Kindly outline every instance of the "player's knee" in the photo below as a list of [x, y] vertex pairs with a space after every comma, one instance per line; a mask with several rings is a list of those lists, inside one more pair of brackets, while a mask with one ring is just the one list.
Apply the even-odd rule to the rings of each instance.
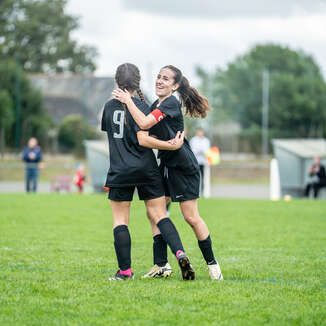
[[155, 209], [151, 207], [147, 207], [146, 212], [147, 210], [147, 216], [149, 219], [153, 219], [155, 215]]
[[156, 225], [162, 218], [162, 216], [156, 215], [152, 217], [151, 222], [155, 224]]
[[151, 208], [150, 207], [147, 211], [147, 215], [150, 220], [151, 221], [153, 221], [156, 225], [162, 218], [166, 217], [166, 212], [161, 209]]
[[149, 221], [154, 221], [155, 218], [154, 217], [152, 214], [151, 210], [147, 209], [146, 211], [147, 217]]
[[114, 218], [113, 223], [113, 228], [118, 227], [116, 226], [124, 225], [128, 226], [128, 219], [127, 217], [123, 218], [125, 217], [122, 217], [118, 218]]
[[190, 215], [188, 216], [184, 216], [185, 221], [192, 227], [195, 227], [200, 224], [201, 220], [200, 222], [200, 217], [199, 217], [195, 215]]

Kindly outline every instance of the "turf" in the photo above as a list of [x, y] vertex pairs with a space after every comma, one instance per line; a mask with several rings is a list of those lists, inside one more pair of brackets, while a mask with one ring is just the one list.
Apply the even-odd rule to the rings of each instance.
[[195, 239], [191, 230], [181, 218], [177, 204], [172, 206], [172, 217], [183, 239], [186, 250], [196, 271], [196, 280], [192, 282], [182, 281], [175, 259], [169, 254], [174, 273], [170, 279], [141, 280], [141, 275], [152, 266], [151, 235], [143, 204], [137, 201], [132, 205], [130, 228], [133, 242], [132, 257], [136, 280], [123, 282], [112, 282], [106, 281], [117, 269], [112, 237], [112, 217], [109, 204], [104, 195], [0, 195], [0, 325], [260, 325], [324, 325], [326, 321], [326, 216], [325, 201], [301, 201], [279, 202], [235, 200], [199, 200], [200, 211], [209, 226], [216, 254], [220, 262], [225, 279], [221, 282], [210, 280]]

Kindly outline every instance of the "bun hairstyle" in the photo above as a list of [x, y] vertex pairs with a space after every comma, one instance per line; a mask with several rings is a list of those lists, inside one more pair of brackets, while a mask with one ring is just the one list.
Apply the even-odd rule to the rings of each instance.
[[120, 89], [126, 89], [129, 91], [136, 91], [139, 97], [142, 101], [145, 101], [144, 96], [140, 88], [140, 73], [138, 68], [136, 65], [129, 63], [125, 63], [118, 66], [115, 76], [115, 80]]
[[195, 118], [205, 118], [207, 115], [207, 111], [211, 110], [207, 99], [199, 94], [199, 93], [195, 88], [191, 87], [187, 78], [183, 76], [181, 71], [173, 65], [168, 65], [163, 67], [169, 69], [174, 72], [174, 80], [175, 84], [179, 84], [177, 91], [180, 94], [182, 106], [186, 108], [185, 114]]

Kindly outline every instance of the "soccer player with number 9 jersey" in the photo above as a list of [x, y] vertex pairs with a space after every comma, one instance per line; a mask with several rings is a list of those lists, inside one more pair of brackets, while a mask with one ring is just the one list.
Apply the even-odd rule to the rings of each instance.
[[[195, 275], [188, 258], [185, 254], [179, 235], [173, 223], [166, 215], [164, 189], [163, 183], [152, 148], [163, 150], [174, 151], [182, 146], [184, 134], [179, 132], [172, 140], [164, 141], [149, 136], [148, 131], [140, 129], [123, 103], [113, 99], [105, 103], [102, 119], [102, 130], [107, 133], [109, 143], [110, 159], [110, 165], [105, 186], [109, 189], [109, 197], [113, 214], [114, 244], [119, 267], [118, 272], [108, 280], [125, 280], [133, 278], [133, 273], [131, 267], [131, 240], [128, 227], [130, 211], [130, 204], [136, 187], [138, 191], [139, 199], [144, 201], [152, 224], [159, 230], [178, 260], [184, 280], [193, 280]], [[149, 114], [149, 109], [143, 100], [143, 96], [139, 87], [140, 77], [138, 68], [134, 64], [126, 63], [118, 67], [115, 78], [118, 86], [128, 92], [131, 100], [144, 114]], [[137, 99], [133, 96], [136, 90], [141, 100]]]
[[[191, 87], [188, 81], [182, 74], [180, 70], [172, 65], [169, 65], [162, 68], [159, 73], [156, 80], [155, 87], [158, 98], [151, 106], [151, 113], [147, 114], [138, 109], [131, 99], [129, 94], [121, 89], [112, 92], [114, 97], [127, 105], [129, 111], [140, 128], [146, 129], [151, 128], [149, 131], [160, 139], [165, 141], [174, 137], [178, 131], [184, 130], [184, 123], [183, 119], [182, 106], [185, 108], [185, 114], [194, 117], [205, 118], [210, 108], [207, 99], [201, 96], [195, 88]], [[198, 211], [197, 200], [199, 196], [200, 178], [199, 166], [187, 140], [185, 139], [181, 148], [173, 152], [164, 150], [159, 150], [160, 166], [161, 175], [164, 179], [165, 189], [165, 195], [170, 198], [175, 202], [179, 202], [181, 210], [185, 220], [192, 228], [197, 238], [199, 247], [207, 264], [210, 277], [214, 280], [222, 280], [223, 278], [220, 267], [214, 256], [210, 234], [207, 225], [200, 216]], [[167, 248], [165, 243], [164, 236], [160, 234], [155, 225], [152, 224], [153, 234], [155, 234], [153, 247], [154, 251], [154, 266], [144, 277], [156, 277], [160, 267], [167, 265]], [[173, 94], [176, 90], [179, 94], [181, 99], [181, 103]]]

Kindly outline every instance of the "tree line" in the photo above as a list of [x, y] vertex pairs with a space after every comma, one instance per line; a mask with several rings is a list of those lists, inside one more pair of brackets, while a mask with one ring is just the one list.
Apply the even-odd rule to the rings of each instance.
[[[207, 71], [200, 66], [196, 68], [200, 81], [200, 89], [208, 98], [214, 110], [209, 115], [206, 123], [213, 132], [219, 122], [228, 120], [237, 121], [241, 127], [239, 137], [248, 141], [253, 152], [261, 151], [262, 119], [262, 79], [263, 71], [269, 71], [269, 117], [268, 122], [269, 138], [300, 137], [326, 137], [326, 85], [319, 66], [311, 55], [276, 44], [262, 44], [254, 47], [228, 64], [226, 68], [218, 68], [214, 71]], [[0, 147], [20, 148], [32, 134], [39, 138], [41, 143], [46, 141], [50, 130], [57, 128], [43, 107], [42, 96], [39, 91], [32, 88], [27, 76], [28, 73], [93, 73], [96, 68], [95, 60], [97, 55], [97, 50], [91, 46], [77, 43], [71, 35], [79, 26], [79, 18], [66, 13], [67, 0], [0, 0]], [[69, 123], [72, 127], [78, 125], [82, 139], [95, 136], [81, 117], [67, 117], [59, 128], [59, 141], [69, 150], [74, 147], [78, 140], [69, 139]], [[190, 131], [198, 122], [194, 120], [185, 120]]]
[[[32, 88], [27, 76], [28, 73], [61, 73], [65, 72], [78, 73], [85, 73], [94, 72], [96, 68], [95, 60], [97, 55], [97, 49], [88, 45], [79, 44], [72, 38], [72, 34], [79, 26], [79, 18], [66, 13], [67, 0], [53, 0], [49, 1], [43, 0], [0, 0], [0, 145], [2, 149], [5, 145], [12, 148], [22, 146], [30, 136], [37, 136], [42, 144], [47, 140], [49, 130], [55, 127], [51, 117], [45, 112], [40, 92]], [[85, 129], [81, 134], [87, 136], [88, 127], [82, 120], [77, 123]], [[76, 116], [73, 120], [76, 124]]]
[[218, 121], [232, 120], [238, 121], [242, 130], [238, 136], [248, 141], [253, 152], [261, 152], [262, 126], [262, 80], [264, 70], [269, 72], [269, 115], [268, 120], [269, 140], [273, 138], [305, 138], [326, 137], [326, 85], [320, 69], [313, 57], [302, 51], [296, 51], [288, 47], [275, 44], [261, 44], [254, 47], [228, 64], [225, 69], [218, 68], [213, 72], [205, 71], [202, 67], [197, 67], [197, 73], [201, 81], [201, 90], [209, 98], [211, 105], [214, 109], [210, 119], [210, 129], [213, 130]]

